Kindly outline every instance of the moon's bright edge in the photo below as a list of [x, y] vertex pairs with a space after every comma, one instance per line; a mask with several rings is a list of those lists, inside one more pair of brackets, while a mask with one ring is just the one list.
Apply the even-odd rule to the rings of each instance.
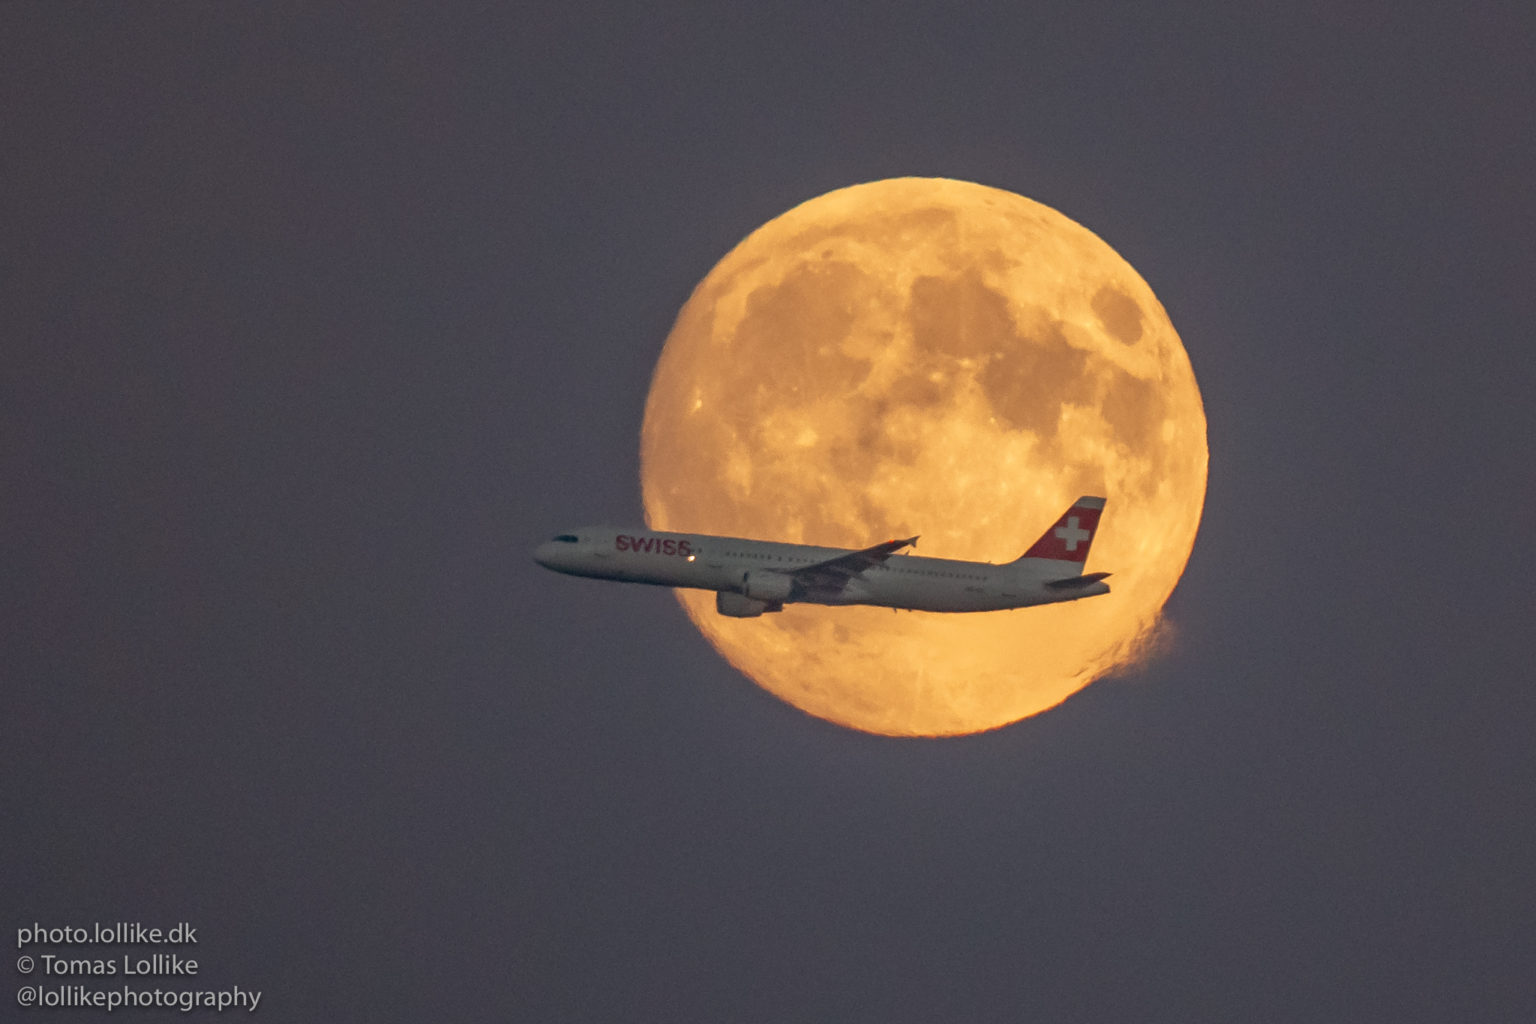
[[1136, 271], [1092, 232], [1050, 208], [1010, 192], [956, 180], [905, 178], [844, 188], [799, 205], [753, 232], [714, 267], [681, 310], [655, 369], [642, 432], [641, 471], [644, 506], [652, 528], [850, 547], [920, 533], [922, 555], [1000, 562], [1013, 560], [1080, 494], [1104, 495], [1109, 501], [1087, 569], [1113, 572], [1111, 594], [1068, 604], [999, 612], [946, 615], [798, 605], [759, 619], [722, 619], [709, 592], [678, 591], [679, 600], [702, 633], [734, 666], [779, 697], [814, 715], [865, 731], [897, 735], [946, 735], [991, 729], [1050, 708], [1092, 680], [1139, 657], [1190, 555], [1203, 506], [1207, 468], [1206, 422], [1191, 363], [1163, 307]]

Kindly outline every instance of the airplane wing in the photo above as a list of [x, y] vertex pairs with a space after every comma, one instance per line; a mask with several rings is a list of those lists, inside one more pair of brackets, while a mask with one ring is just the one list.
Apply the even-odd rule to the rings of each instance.
[[841, 590], [849, 580], [868, 569], [885, 562], [892, 554], [906, 547], [914, 545], [919, 538], [915, 536], [910, 538], [890, 541], [787, 572], [799, 584], [808, 589], [826, 589]]

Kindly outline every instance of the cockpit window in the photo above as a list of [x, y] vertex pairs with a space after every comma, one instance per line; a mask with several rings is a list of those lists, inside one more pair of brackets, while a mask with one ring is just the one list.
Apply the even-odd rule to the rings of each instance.
[[568, 534], [562, 534], [553, 538], [553, 542], [572, 543], [578, 543], [579, 540], [577, 536]]

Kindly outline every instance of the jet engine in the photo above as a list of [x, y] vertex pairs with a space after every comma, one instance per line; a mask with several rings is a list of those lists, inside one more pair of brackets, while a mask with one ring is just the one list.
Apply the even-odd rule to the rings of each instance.
[[766, 612], [776, 612], [782, 610], [782, 605], [765, 601], [757, 600], [729, 591], [718, 591], [716, 605], [717, 611], [721, 616], [743, 618], [760, 616]]
[[743, 573], [741, 593], [755, 600], [769, 602], [783, 602], [791, 598], [794, 586], [793, 578], [785, 574], [768, 570], [750, 570]]

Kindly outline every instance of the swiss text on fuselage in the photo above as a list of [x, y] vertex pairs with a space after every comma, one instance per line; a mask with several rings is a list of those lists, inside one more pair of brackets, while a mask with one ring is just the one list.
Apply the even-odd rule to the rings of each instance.
[[615, 540], [615, 548], [619, 551], [631, 551], [689, 558], [694, 553], [689, 541], [668, 538], [648, 537], [641, 537], [619, 534]]

